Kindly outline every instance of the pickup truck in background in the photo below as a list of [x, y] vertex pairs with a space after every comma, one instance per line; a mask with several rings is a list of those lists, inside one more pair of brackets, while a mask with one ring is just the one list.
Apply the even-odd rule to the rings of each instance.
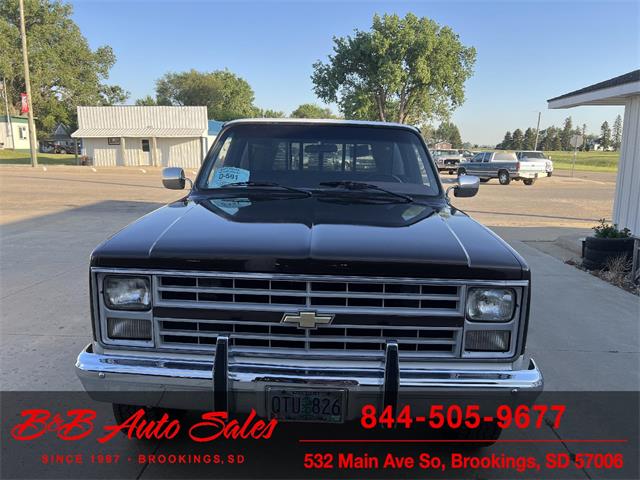
[[472, 175], [480, 177], [481, 182], [485, 182], [496, 177], [501, 185], [507, 185], [513, 180], [518, 181], [522, 180], [525, 185], [529, 186], [533, 185], [536, 179], [540, 177], [547, 176], [546, 164], [546, 160], [541, 160], [527, 159], [527, 161], [520, 161], [515, 153], [511, 152], [497, 151], [491, 151], [477, 153], [471, 160], [460, 163], [458, 167], [458, 175]]
[[540, 151], [517, 151], [516, 155], [519, 161], [545, 161], [545, 169], [547, 176], [551, 176], [553, 172], [553, 163], [551, 157], [547, 157], [544, 152]]
[[464, 160], [463, 155], [457, 150], [450, 149], [452, 150], [436, 150], [432, 151], [433, 156], [437, 166], [438, 171], [448, 171], [449, 174], [454, 174], [457, 170], [459, 163]]

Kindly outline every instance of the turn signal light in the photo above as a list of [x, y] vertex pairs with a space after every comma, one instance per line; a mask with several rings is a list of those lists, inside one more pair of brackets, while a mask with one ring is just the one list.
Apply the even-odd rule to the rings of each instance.
[[465, 351], [472, 351], [506, 352], [509, 351], [510, 341], [510, 331], [500, 330], [474, 330], [466, 332], [465, 343]]
[[108, 317], [107, 322], [108, 337], [112, 339], [141, 340], [151, 340], [151, 321], [144, 319], [109, 318]]

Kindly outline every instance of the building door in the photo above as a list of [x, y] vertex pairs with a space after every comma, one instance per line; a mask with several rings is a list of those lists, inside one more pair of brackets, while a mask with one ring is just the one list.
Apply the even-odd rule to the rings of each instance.
[[151, 143], [149, 139], [141, 139], [141, 152], [139, 156], [140, 160], [140, 165], [147, 166], [152, 165], [151, 148]]

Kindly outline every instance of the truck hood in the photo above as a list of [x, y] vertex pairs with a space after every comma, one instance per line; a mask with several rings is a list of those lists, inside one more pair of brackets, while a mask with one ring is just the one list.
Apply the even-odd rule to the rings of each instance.
[[92, 254], [91, 263], [93, 267], [112, 267], [278, 273], [361, 275], [442, 278], [522, 279], [529, 272], [523, 259], [495, 234], [460, 211], [445, 204], [387, 203], [316, 197], [302, 198], [295, 196], [289, 197], [217, 198], [179, 201], [161, 208], [141, 218], [98, 246]]

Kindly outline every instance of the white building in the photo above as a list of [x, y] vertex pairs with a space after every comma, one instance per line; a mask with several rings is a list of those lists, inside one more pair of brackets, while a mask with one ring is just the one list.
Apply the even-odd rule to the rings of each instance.
[[613, 220], [620, 228], [629, 228], [634, 235], [640, 235], [640, 69], [548, 100], [548, 108], [553, 109], [561, 109], [587, 105], [621, 105], [625, 107], [624, 119], [614, 203]]
[[208, 123], [206, 106], [187, 107], [175, 106], [118, 106], [90, 107], [78, 106], [78, 129], [70, 136], [83, 139], [82, 153], [90, 158], [95, 166], [178, 166], [198, 169], [208, 149]]
[[15, 149], [19, 150], [23, 149], [27, 150], [30, 148], [28, 124], [28, 120], [27, 117], [15, 116], [8, 116], [10, 117], [4, 116], [0, 116], [0, 149]]

